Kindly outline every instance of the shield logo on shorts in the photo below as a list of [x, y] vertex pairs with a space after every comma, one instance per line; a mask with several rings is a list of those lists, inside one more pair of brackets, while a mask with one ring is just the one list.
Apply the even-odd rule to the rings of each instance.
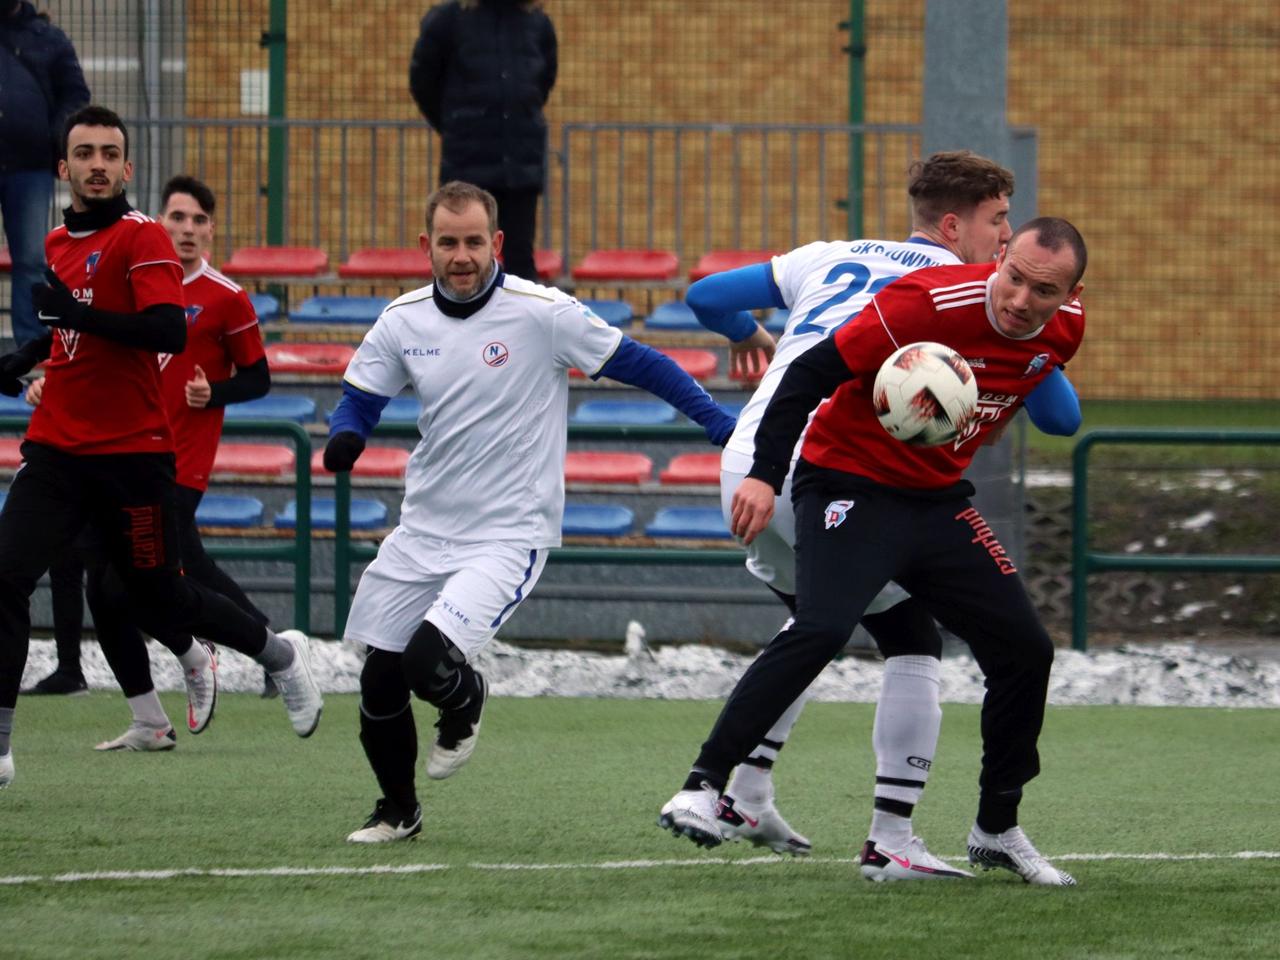
[[851, 500], [835, 500], [828, 504], [824, 512], [824, 529], [831, 529], [839, 526], [845, 521], [848, 510], [853, 506], [855, 501]]

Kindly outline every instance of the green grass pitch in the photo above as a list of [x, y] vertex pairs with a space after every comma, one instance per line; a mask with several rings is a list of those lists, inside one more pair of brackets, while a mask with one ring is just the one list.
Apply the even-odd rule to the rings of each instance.
[[[308, 742], [293, 738], [279, 703], [226, 695], [209, 730], [167, 754], [96, 754], [91, 745], [122, 730], [128, 715], [121, 698], [100, 692], [81, 698], [20, 700], [14, 742], [18, 780], [0, 795], [0, 958], [47, 958], [604, 958], [1099, 958], [1227, 958], [1280, 956], [1280, 716], [1271, 710], [1081, 707], [1051, 709], [1041, 745], [1044, 772], [1028, 789], [1021, 822], [1038, 845], [1080, 880], [1075, 889], [1032, 889], [1004, 871], [963, 882], [867, 884], [852, 861], [868, 823], [872, 777], [869, 704], [810, 704], [776, 770], [781, 809], [815, 844], [811, 860], [794, 862], [732, 844], [707, 853], [656, 828], [657, 809], [675, 791], [719, 707], [717, 703], [494, 698], [473, 762], [449, 782], [421, 782], [426, 824], [418, 841], [367, 848], [343, 843], [377, 797], [356, 738], [356, 698], [330, 695], [320, 729]], [[976, 707], [947, 705], [938, 761], [915, 822], [935, 853], [959, 859], [974, 809], [978, 751]], [[164, 695], [171, 717], [182, 717], [181, 697]], [[420, 734], [430, 730], [431, 715], [418, 709]]]

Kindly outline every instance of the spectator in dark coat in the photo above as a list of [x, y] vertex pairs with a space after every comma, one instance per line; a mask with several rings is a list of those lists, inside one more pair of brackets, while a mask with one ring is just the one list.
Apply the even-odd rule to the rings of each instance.
[[19, 346], [48, 332], [33, 315], [31, 287], [44, 282], [44, 239], [47, 232], [56, 166], [65, 119], [91, 99], [73, 45], [67, 36], [25, 0], [0, 0], [0, 212], [13, 262], [12, 283], [13, 337]]
[[537, 0], [450, 0], [432, 7], [425, 15], [410, 65], [410, 90], [424, 117], [442, 137], [441, 183], [459, 179], [487, 189], [498, 201], [499, 227], [504, 233], [503, 256], [507, 273], [537, 281], [533, 257], [537, 199], [544, 186], [547, 131], [543, 108], [555, 82], [557, 70], [557, 38], [551, 21]]

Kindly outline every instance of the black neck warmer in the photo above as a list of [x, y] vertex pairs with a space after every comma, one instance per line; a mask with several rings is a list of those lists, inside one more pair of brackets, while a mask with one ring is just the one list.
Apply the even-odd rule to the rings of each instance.
[[90, 204], [88, 209], [81, 212], [69, 207], [63, 209], [64, 223], [70, 233], [81, 233], [101, 229], [111, 225], [133, 209], [124, 192], [107, 201]]

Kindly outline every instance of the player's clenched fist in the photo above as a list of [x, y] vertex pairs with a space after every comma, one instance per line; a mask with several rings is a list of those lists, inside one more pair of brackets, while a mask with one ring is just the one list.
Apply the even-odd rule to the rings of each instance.
[[365, 448], [365, 439], [352, 431], [341, 431], [330, 438], [325, 448], [323, 456], [323, 465], [326, 470], [333, 473], [349, 471]]
[[32, 300], [37, 312], [37, 318], [46, 326], [77, 330], [88, 307], [79, 301], [52, 270], [46, 269], [46, 283], [32, 285]]
[[739, 484], [733, 496], [731, 512], [732, 532], [748, 544], [766, 527], [773, 515], [775, 495], [771, 486], [765, 482], [754, 478], [746, 478]]

